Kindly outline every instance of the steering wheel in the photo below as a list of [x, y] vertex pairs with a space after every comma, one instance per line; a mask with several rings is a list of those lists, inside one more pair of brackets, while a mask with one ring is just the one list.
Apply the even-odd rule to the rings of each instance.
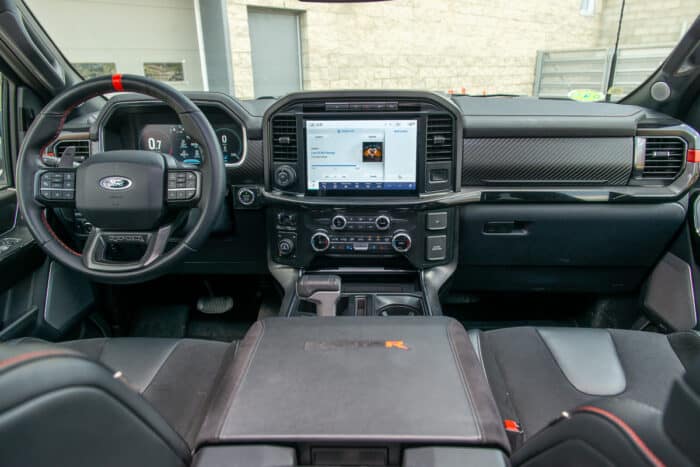
[[[222, 206], [225, 197], [226, 181], [225, 166], [214, 129], [199, 108], [183, 94], [166, 84], [137, 75], [112, 75], [86, 80], [55, 97], [37, 116], [26, 134], [20, 150], [17, 171], [18, 204], [30, 231], [42, 249], [54, 260], [99, 282], [116, 283], [131, 283], [142, 282], [166, 273], [188, 254], [197, 250], [206, 240]], [[159, 99], [175, 111], [185, 131], [198, 142], [202, 151], [202, 163], [196, 167], [183, 164], [167, 154], [140, 150], [106, 151], [92, 155], [76, 168], [47, 166], [42, 159], [45, 150], [58, 137], [68, 116], [75, 107], [96, 96], [114, 92], [136, 92]], [[82, 253], [73, 250], [62, 241], [47, 222], [47, 208], [76, 208], [93, 226]], [[169, 249], [169, 240], [188, 212], [198, 213], [198, 217], [180, 240]], [[114, 255], [115, 248], [119, 251], [133, 251], [132, 255]]]

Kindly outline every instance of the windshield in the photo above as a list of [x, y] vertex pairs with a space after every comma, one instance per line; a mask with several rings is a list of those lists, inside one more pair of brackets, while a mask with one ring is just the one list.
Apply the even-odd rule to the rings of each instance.
[[589, 100], [619, 99], [637, 87], [660, 65], [700, 12], [700, 0], [625, 0], [596, 0], [400, 0], [363, 3], [316, 3], [282, 0], [27, 0], [28, 6], [74, 67], [86, 78], [116, 72], [143, 75], [168, 82], [178, 89], [222, 91], [243, 99], [278, 96], [300, 90], [375, 89], [418, 89], [459, 94], [484, 95], [502, 94]]

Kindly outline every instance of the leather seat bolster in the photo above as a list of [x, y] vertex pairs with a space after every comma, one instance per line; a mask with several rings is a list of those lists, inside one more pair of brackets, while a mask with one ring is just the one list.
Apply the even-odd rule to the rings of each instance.
[[648, 332], [611, 329], [578, 329], [518, 327], [471, 334], [472, 344], [480, 353], [493, 394], [503, 418], [518, 421], [524, 432], [524, 441], [545, 427], [562, 412], [603, 397], [620, 396], [640, 401], [658, 409], [664, 406], [674, 380], [684, 373], [683, 360], [691, 359], [693, 355], [700, 355], [700, 336], [696, 333], [682, 333], [669, 336]]
[[[147, 402], [122, 381], [114, 378], [112, 373], [99, 364], [73, 351], [60, 348], [32, 344], [19, 346], [2, 346], [3, 362], [21, 360], [20, 364], [5, 364], [0, 376], [0, 418], [6, 421], [9, 414], [21, 407], [32, 407], [53, 397], [65, 398], [87, 389], [93, 397], [110, 400], [122, 406], [128, 413], [137, 414], [139, 430], [144, 429], [153, 434], [153, 438], [168, 447], [172, 454], [186, 465], [189, 461], [190, 452], [185, 442]], [[50, 426], [54, 424], [54, 431], [60, 433], [67, 420], [47, 418], [43, 420], [35, 419], [34, 423]], [[89, 417], [84, 414], [74, 414], [74, 418]], [[7, 352], [16, 352], [16, 355], [8, 357]], [[54, 406], [48, 405], [46, 410], [53, 410]], [[4, 428], [0, 423], [0, 434]], [[66, 440], [70, 430], [66, 430]], [[34, 356], [30, 357], [20, 358], [27, 355]]]
[[159, 371], [165, 364], [182, 340], [176, 339], [152, 338], [121, 338], [117, 339], [97, 338], [65, 342], [60, 345], [80, 352], [95, 360], [99, 361], [114, 371], [122, 371], [126, 373], [128, 368], [128, 381], [134, 390], [140, 393], [144, 391], [153, 380]]
[[513, 466], [526, 465], [532, 467], [569, 464], [574, 458], [579, 466], [615, 465], [650, 465], [658, 467], [666, 465], [689, 466], [694, 464], [670, 442], [662, 427], [662, 412], [648, 405], [627, 398], [608, 398], [593, 402], [579, 407], [572, 411], [569, 418], [562, 418], [531, 438], [512, 458]]

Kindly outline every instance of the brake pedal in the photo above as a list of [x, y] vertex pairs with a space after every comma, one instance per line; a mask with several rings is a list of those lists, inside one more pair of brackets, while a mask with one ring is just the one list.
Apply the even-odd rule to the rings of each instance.
[[203, 297], [197, 300], [197, 310], [206, 314], [222, 314], [231, 310], [234, 305], [234, 301], [232, 297], [228, 296], [213, 296], [211, 297]]

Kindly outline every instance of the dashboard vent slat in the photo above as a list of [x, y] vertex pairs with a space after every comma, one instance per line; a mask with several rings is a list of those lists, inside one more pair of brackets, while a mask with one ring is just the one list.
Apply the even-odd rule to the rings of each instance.
[[683, 139], [676, 137], [648, 137], [645, 139], [644, 162], [644, 168], [641, 175], [641, 179], [662, 180], [673, 180], [678, 176], [683, 168], [686, 157], [687, 146]]
[[432, 115], [428, 117], [427, 130], [426, 160], [431, 161], [451, 161], [454, 155], [453, 128], [453, 119], [447, 115]]
[[298, 158], [297, 149], [297, 128], [296, 117], [292, 116], [278, 116], [273, 118], [271, 125], [272, 139], [272, 158], [274, 162], [282, 162], [291, 163], [296, 162]]
[[89, 140], [63, 140], [54, 144], [53, 148], [53, 152], [56, 157], [60, 158], [64, 151], [68, 148], [72, 146], [75, 148], [74, 162], [83, 162], [90, 154], [90, 144]]

